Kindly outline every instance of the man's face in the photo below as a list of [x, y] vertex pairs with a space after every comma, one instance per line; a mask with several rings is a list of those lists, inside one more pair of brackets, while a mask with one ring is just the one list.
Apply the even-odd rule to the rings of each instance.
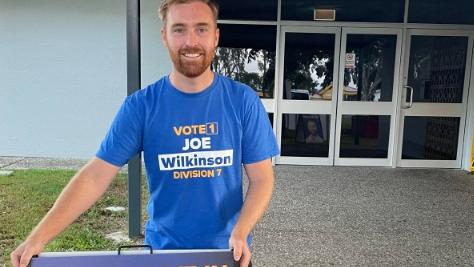
[[185, 4], [176, 4], [169, 7], [167, 17], [164, 28], [161, 31], [164, 45], [168, 48], [171, 59], [176, 70], [180, 73], [187, 77], [192, 78], [199, 76], [208, 69], [213, 59], [218, 42], [219, 36], [219, 31], [216, 25], [213, 14], [210, 8], [207, 4], [200, 2], [193, 2]]
[[311, 121], [308, 121], [307, 126], [307, 128], [310, 134], [315, 135], [317, 134], [318, 130], [316, 126], [315, 122]]

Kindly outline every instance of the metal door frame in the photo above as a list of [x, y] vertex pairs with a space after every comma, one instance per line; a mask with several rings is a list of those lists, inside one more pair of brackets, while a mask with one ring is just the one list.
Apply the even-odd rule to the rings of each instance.
[[338, 88], [338, 75], [339, 63], [338, 56], [340, 53], [340, 49], [341, 27], [312, 27], [282, 26], [279, 41], [279, 60], [277, 80], [278, 93], [276, 94], [277, 100], [277, 116], [278, 120], [276, 124], [277, 132], [277, 137], [278, 143], [281, 149], [282, 123], [282, 114], [325, 114], [330, 115], [330, 129], [329, 150], [328, 157], [321, 158], [315, 157], [303, 157], [277, 156], [276, 161], [277, 164], [310, 165], [328, 165], [332, 166], [334, 163], [334, 149], [335, 123], [337, 103], [337, 90], [332, 89], [332, 97], [331, 101], [316, 101], [294, 100], [287, 100], [283, 99], [284, 66], [284, 61], [286, 33], [298, 33], [335, 34], [334, 54], [335, 60], [333, 74], [333, 88]]
[[[347, 43], [347, 34], [354, 34], [397, 35], [395, 58], [395, 63], [393, 77], [392, 102], [373, 102], [351, 101], [343, 101], [342, 97], [338, 97], [337, 111], [337, 115], [335, 153], [335, 165], [356, 166], [393, 166], [393, 159], [395, 143], [395, 137], [397, 134], [397, 108], [399, 89], [398, 91], [400, 81], [399, 76], [403, 39], [402, 29], [386, 28], [359, 28], [343, 27], [342, 32], [339, 77], [339, 96], [342, 96], [344, 73], [344, 65], [345, 55], [344, 51]], [[340, 158], [339, 154], [340, 150], [341, 126], [342, 115], [346, 114], [361, 115], [390, 115], [390, 128], [387, 158]]]
[[[400, 81], [402, 81], [399, 88], [400, 93], [399, 96], [399, 126], [396, 167], [403, 167], [443, 168], [461, 168], [462, 159], [464, 152], [464, 139], [467, 113], [470, 75], [471, 71], [471, 62], [473, 46], [473, 42], [474, 32], [467, 30], [438, 30], [430, 28], [431, 29], [405, 29], [405, 35], [404, 54]], [[404, 88], [407, 82], [407, 75], [409, 66], [411, 39], [412, 35], [423, 36], [463, 36], [468, 37], [468, 43], [465, 69], [463, 98], [462, 103], [420, 103], [408, 110], [400, 107], [406, 104], [405, 100], [406, 96]], [[458, 146], [456, 160], [424, 160], [402, 159], [403, 134], [404, 122], [404, 117], [412, 115], [425, 116], [431, 115], [439, 117], [447, 116], [460, 117], [459, 133], [458, 138]], [[436, 115], [437, 110], [439, 115]]]

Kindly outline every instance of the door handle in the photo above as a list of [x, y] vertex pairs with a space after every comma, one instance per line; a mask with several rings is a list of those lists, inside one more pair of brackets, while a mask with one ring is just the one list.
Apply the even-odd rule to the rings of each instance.
[[411, 108], [413, 104], [413, 94], [414, 90], [413, 87], [407, 85], [403, 87], [407, 89], [407, 93], [408, 91], [410, 92], [409, 95], [409, 101], [407, 104], [404, 100], [404, 103], [403, 108], [406, 109]]

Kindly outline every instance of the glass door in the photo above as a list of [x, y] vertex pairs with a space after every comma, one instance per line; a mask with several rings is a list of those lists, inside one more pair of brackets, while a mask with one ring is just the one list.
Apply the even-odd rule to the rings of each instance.
[[402, 29], [360, 28], [343, 28], [342, 33], [338, 89], [339, 93], [337, 112], [337, 122], [335, 150], [335, 165], [382, 166], [391, 166], [394, 144], [396, 115], [396, 102], [398, 95], [398, 82], [401, 53]]
[[277, 159], [277, 164], [333, 165], [336, 105], [337, 101], [337, 91], [332, 88], [338, 88], [338, 78], [340, 43], [340, 27], [289, 27], [282, 26], [280, 38], [280, 60], [278, 78], [279, 89], [278, 102], [278, 119], [277, 134], [281, 149], [281, 154]]
[[407, 30], [405, 63], [403, 75], [403, 84], [401, 102], [401, 124], [399, 137], [398, 166], [410, 167], [460, 168], [467, 102], [467, 89], [469, 85], [469, 70], [473, 38], [472, 33], [456, 31], [420, 30]]

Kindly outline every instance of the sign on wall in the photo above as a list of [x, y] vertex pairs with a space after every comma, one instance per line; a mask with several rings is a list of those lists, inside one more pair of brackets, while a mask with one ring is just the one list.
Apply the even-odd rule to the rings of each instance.
[[346, 53], [345, 56], [345, 69], [354, 69], [355, 67], [355, 60], [356, 56], [355, 53]]

